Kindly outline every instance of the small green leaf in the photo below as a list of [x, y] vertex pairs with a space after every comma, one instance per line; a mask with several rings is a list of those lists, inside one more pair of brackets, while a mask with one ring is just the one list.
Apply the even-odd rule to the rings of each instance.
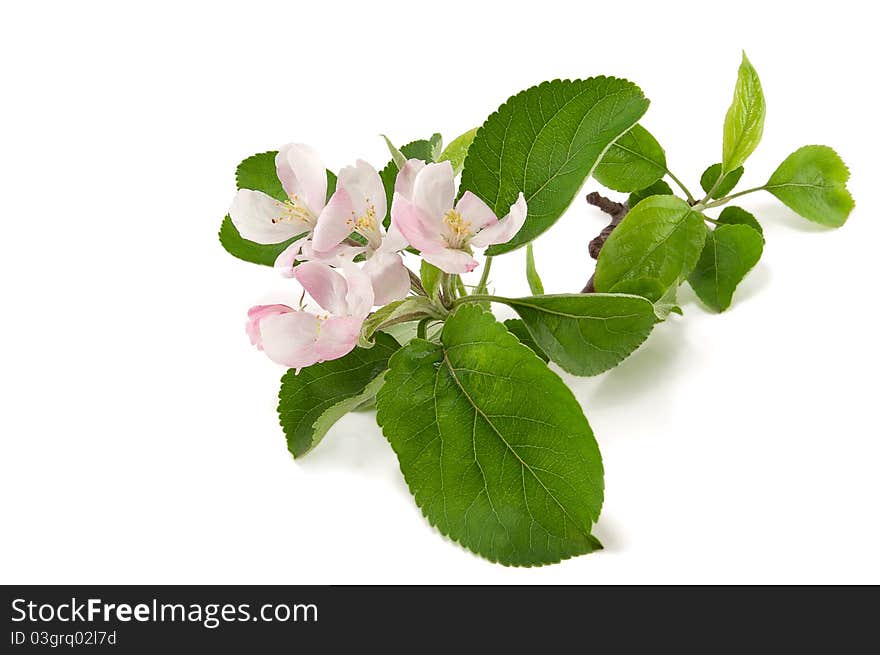
[[[237, 168], [236, 173], [237, 188], [261, 191], [278, 200], [286, 200], [287, 196], [278, 179], [275, 166], [275, 158], [277, 150], [254, 155], [242, 161]], [[222, 221], [219, 236], [221, 244], [227, 252], [242, 260], [262, 265], [272, 266], [280, 253], [296, 240], [302, 237], [305, 233], [298, 235], [279, 244], [261, 244], [243, 239], [228, 215]], [[334, 193], [336, 184], [336, 175], [327, 170], [328, 183], [327, 200]]]
[[701, 176], [700, 183], [705, 193], [711, 193], [710, 197], [714, 199], [721, 198], [731, 192], [739, 181], [745, 169], [741, 166], [724, 175], [720, 182], [718, 181], [722, 174], [722, 164], [718, 163], [708, 167]]
[[638, 124], [619, 138], [608, 150], [593, 172], [593, 177], [603, 185], [611, 189], [622, 192], [633, 192], [650, 186], [662, 178], [666, 173], [666, 159], [664, 150], [656, 139], [642, 125]]
[[[397, 175], [400, 169], [392, 159], [379, 173], [381, 179], [386, 192], [387, 208], [386, 215], [383, 223], [386, 228], [390, 225], [390, 214], [394, 191], [394, 187]], [[433, 162], [433, 152], [434, 144], [429, 140], [422, 139], [411, 142], [400, 148], [400, 152], [408, 159], [412, 158], [416, 159], [420, 159], [427, 162]]]
[[654, 308], [655, 314], [660, 321], [665, 321], [672, 312], [683, 316], [683, 311], [677, 303], [677, 297], [678, 287], [672, 285], [666, 291], [654, 304]]
[[407, 485], [426, 518], [441, 532], [484, 558], [507, 565], [528, 566], [547, 564], [602, 548], [590, 532], [601, 511], [604, 484], [601, 456], [583, 410], [564, 382], [488, 313], [473, 305], [462, 305], [446, 321], [439, 344], [416, 339], [392, 357], [386, 382], [377, 396], [378, 421], [397, 456]]
[[687, 279], [700, 299], [713, 310], [720, 312], [730, 307], [733, 294], [737, 286], [758, 261], [762, 253], [764, 240], [760, 233], [747, 225], [722, 225], [709, 232], [699, 262]]
[[457, 137], [447, 146], [436, 161], [450, 161], [456, 174], [460, 173], [464, 165], [468, 150], [475, 137], [478, 128], [474, 128]]
[[530, 242], [527, 246], [526, 255], [526, 274], [528, 283], [530, 290], [533, 295], [544, 295], [544, 290], [542, 282], [536, 268], [532, 244]]
[[755, 230], [763, 236], [763, 228], [751, 213], [737, 206], [726, 206], [716, 220], [720, 223], [732, 225], [747, 225]]
[[808, 220], [830, 227], [839, 227], [845, 223], [855, 203], [846, 186], [849, 175], [849, 169], [834, 150], [826, 146], [813, 145], [803, 147], [788, 156], [776, 170], [764, 188], [774, 195], [790, 208]]
[[380, 383], [371, 384], [387, 369], [389, 357], [400, 347], [390, 335], [377, 334], [375, 346], [368, 350], [358, 348], [341, 358], [320, 363], [303, 369], [297, 376], [291, 368], [283, 377], [279, 397], [278, 413], [281, 425], [286, 435], [289, 450], [296, 458], [304, 455], [317, 445], [329, 429], [342, 415], [367, 401], [370, 394], [376, 393]]
[[522, 319], [536, 343], [550, 358], [568, 372], [583, 376], [597, 375], [616, 366], [638, 348], [651, 332], [656, 321], [652, 302], [637, 296], [592, 293], [547, 295], [515, 299], [494, 299], [511, 307]]
[[382, 134], [382, 136], [391, 155], [392, 161], [398, 168], [398, 170], [402, 169], [407, 160], [406, 156], [394, 145], [386, 135]]
[[442, 318], [436, 305], [427, 297], [418, 295], [389, 303], [369, 315], [363, 322], [359, 338], [359, 347], [366, 349], [373, 347], [375, 333], [393, 324], [418, 321], [424, 318]]
[[441, 278], [443, 271], [424, 260], [421, 260], [420, 277], [423, 287], [429, 298], [436, 299], [439, 293]]
[[508, 331], [515, 335], [520, 342], [528, 347], [539, 357], [544, 361], [548, 362], [549, 358], [537, 344], [534, 340], [524, 323], [521, 319], [506, 319], [504, 324]]
[[435, 133], [430, 137], [429, 142], [431, 146], [431, 154], [430, 161], [437, 161], [443, 149], [443, 141], [441, 133]]
[[510, 98], [480, 127], [468, 152], [461, 179], [460, 192], [471, 191], [486, 202], [497, 216], [504, 216], [522, 191], [528, 204], [528, 216], [521, 230], [507, 243], [492, 246], [486, 251], [488, 255], [496, 255], [516, 249], [535, 239], [554, 224], [574, 199], [583, 183], [610, 145], [635, 124], [647, 109], [648, 101], [637, 86], [625, 80], [608, 77], [598, 77], [585, 80], [556, 80], [530, 88]]
[[629, 195], [628, 202], [629, 207], [633, 208], [640, 202], [646, 198], [658, 195], [674, 195], [672, 188], [663, 180], [659, 180], [652, 185], [644, 189], [634, 192]]
[[758, 145], [762, 136], [766, 111], [765, 99], [757, 73], [743, 52], [732, 102], [725, 119], [723, 137], [722, 169], [726, 174], [741, 166]]
[[655, 278], [666, 287], [677, 285], [687, 278], [700, 256], [707, 231], [703, 216], [678, 197], [661, 195], [649, 197], [636, 205], [625, 217], [609, 237], [599, 255], [594, 280], [596, 291], [610, 291], [624, 279]]

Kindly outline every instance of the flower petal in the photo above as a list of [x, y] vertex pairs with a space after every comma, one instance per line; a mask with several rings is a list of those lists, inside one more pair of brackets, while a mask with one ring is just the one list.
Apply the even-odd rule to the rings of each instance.
[[371, 209], [378, 225], [382, 222], [387, 212], [387, 201], [384, 186], [378, 173], [368, 162], [359, 159], [354, 167], [347, 167], [341, 170], [339, 175], [338, 186], [345, 189], [350, 195], [353, 209], [357, 217], [364, 217]]
[[338, 313], [363, 319], [371, 310], [374, 304], [374, 293], [371, 278], [359, 267], [351, 262], [342, 262], [341, 267], [344, 272], [347, 286], [345, 297], [346, 309]]
[[347, 315], [347, 305], [346, 296], [348, 292], [348, 285], [345, 278], [328, 265], [314, 261], [308, 261], [297, 266], [294, 270], [294, 276], [312, 298], [325, 310], [333, 314], [340, 315]]
[[439, 228], [447, 211], [453, 208], [455, 192], [454, 171], [449, 160], [444, 162], [427, 164], [416, 176], [413, 187], [413, 202], [429, 220], [437, 224]]
[[406, 238], [395, 223], [392, 221], [379, 249], [378, 250], [389, 253], [398, 252], [404, 249], [409, 245]]
[[260, 327], [263, 350], [270, 359], [281, 365], [299, 370], [322, 360], [316, 346], [322, 321], [316, 316], [304, 311], [295, 311], [290, 313], [278, 314], [264, 318], [260, 323]]
[[398, 172], [395, 182], [394, 191], [400, 194], [411, 201], [413, 197], [413, 188], [416, 176], [426, 165], [424, 161], [417, 159], [408, 159], [403, 169]]
[[241, 189], [237, 193], [229, 210], [230, 217], [237, 230], [243, 238], [261, 244], [272, 244], [282, 242], [305, 231], [301, 223], [292, 223], [279, 221], [283, 214], [284, 204], [262, 192], [248, 189]]
[[478, 262], [466, 252], [449, 248], [445, 248], [430, 252], [422, 251], [422, 258], [435, 266], [448, 273], [460, 274], [473, 271], [477, 267]]
[[282, 277], [291, 278], [294, 274], [294, 268], [298, 260], [302, 259], [303, 249], [310, 242], [310, 238], [307, 236], [293, 242], [279, 254], [274, 263], [274, 268]]
[[470, 191], [466, 191], [456, 205], [456, 210], [458, 210], [464, 220], [470, 222], [471, 226], [471, 231], [475, 233], [486, 227], [497, 223], [498, 219], [494, 213], [484, 201]]
[[392, 228], [396, 228], [412, 246], [424, 252], [443, 248], [445, 243], [442, 239], [439, 225], [427, 218], [410, 200], [399, 194], [395, 193], [392, 205]]
[[279, 304], [272, 305], [259, 305], [251, 307], [248, 311], [247, 315], [246, 332], [252, 345], [256, 346], [259, 350], [263, 350], [260, 326], [262, 320], [270, 316], [278, 315], [296, 311], [287, 305]]
[[354, 210], [351, 197], [345, 188], [337, 188], [330, 200], [318, 217], [313, 238], [313, 247], [320, 252], [327, 251], [338, 245], [350, 235], [353, 229], [353, 214]]
[[505, 243], [518, 233], [525, 221], [527, 213], [527, 205], [524, 196], [520, 193], [516, 202], [511, 207], [508, 215], [495, 224], [483, 229], [470, 239], [471, 246], [483, 247], [495, 244]]
[[282, 147], [276, 156], [276, 171], [283, 188], [291, 200], [297, 200], [296, 196], [307, 206], [314, 216], [318, 216], [325, 205], [327, 190], [327, 175], [325, 166], [316, 151], [308, 145], [293, 143]]
[[409, 273], [404, 264], [401, 256], [397, 253], [385, 252], [380, 250], [375, 253], [365, 262], [363, 270], [371, 279], [374, 296], [374, 304], [381, 305], [406, 297], [410, 289], [410, 280]]
[[321, 325], [316, 345], [319, 361], [325, 361], [339, 358], [351, 352], [357, 344], [364, 318], [346, 317], [333, 317], [324, 321]]

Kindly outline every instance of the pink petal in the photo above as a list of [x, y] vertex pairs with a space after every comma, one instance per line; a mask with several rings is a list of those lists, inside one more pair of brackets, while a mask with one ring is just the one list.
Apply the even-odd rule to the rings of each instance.
[[326, 169], [321, 159], [315, 150], [304, 144], [291, 143], [282, 147], [276, 156], [276, 173], [285, 191], [292, 200], [297, 195], [314, 215], [318, 216], [325, 204], [327, 191], [327, 176]]
[[453, 208], [455, 192], [454, 171], [449, 160], [444, 162], [427, 164], [416, 176], [413, 187], [413, 202], [421, 211], [424, 215], [440, 226], [447, 211]]
[[304, 311], [293, 312], [266, 317], [260, 323], [263, 350], [270, 359], [284, 366], [299, 370], [322, 360], [317, 347], [321, 323], [317, 316]]
[[345, 311], [335, 313], [364, 319], [374, 305], [374, 293], [371, 279], [361, 268], [351, 262], [342, 262], [341, 267], [344, 272], [347, 286], [345, 297]]
[[422, 258], [435, 266], [448, 273], [460, 274], [473, 271], [477, 267], [478, 262], [466, 252], [448, 248], [444, 248], [439, 250], [429, 252], [423, 251], [421, 254]]
[[399, 171], [395, 181], [395, 185], [394, 189], [395, 193], [399, 193], [404, 197], [410, 200], [413, 198], [413, 188], [416, 176], [427, 165], [424, 161], [417, 159], [409, 159], [406, 163], [403, 169]]
[[463, 219], [471, 223], [471, 231], [475, 233], [484, 228], [497, 223], [498, 219], [486, 203], [470, 191], [466, 191], [458, 202], [456, 208], [462, 216]]
[[362, 324], [364, 318], [346, 317], [332, 317], [321, 324], [316, 346], [319, 361], [325, 361], [339, 358], [351, 352], [357, 344]]
[[365, 262], [363, 270], [370, 277], [374, 294], [374, 305], [384, 305], [393, 301], [402, 299], [408, 295], [410, 288], [410, 277], [401, 257], [398, 253], [393, 253], [381, 251], [377, 251]]
[[516, 202], [511, 206], [509, 214], [497, 223], [483, 229], [470, 239], [471, 246], [483, 247], [495, 244], [505, 243], [515, 236], [523, 226], [527, 213], [527, 205], [524, 196], [520, 193]]
[[374, 213], [377, 223], [381, 223], [387, 213], [387, 201], [384, 186], [378, 173], [368, 162], [357, 159], [356, 166], [343, 168], [339, 175], [338, 188], [344, 188], [350, 195], [353, 208], [357, 217], [365, 216], [370, 208]]
[[409, 245], [406, 238], [395, 223], [392, 221], [379, 249], [385, 252], [398, 252], [404, 249]]
[[345, 278], [326, 264], [314, 261], [309, 261], [301, 264], [294, 269], [294, 276], [312, 298], [325, 310], [334, 314], [343, 315], [347, 313], [346, 295], [348, 291], [348, 285]]
[[350, 195], [345, 188], [338, 188], [320, 214], [317, 220], [313, 238], [313, 247], [320, 252], [327, 251], [335, 247], [348, 237], [353, 230], [354, 209]]
[[304, 232], [302, 223], [278, 222], [283, 213], [284, 204], [262, 192], [246, 189], [240, 189], [237, 193], [229, 210], [230, 217], [237, 230], [243, 238], [261, 244], [270, 244], [279, 243]]
[[281, 304], [275, 304], [271, 305], [260, 305], [251, 307], [248, 311], [247, 315], [246, 332], [250, 340], [251, 344], [261, 350], [263, 349], [260, 328], [261, 321], [270, 316], [278, 315], [288, 313], [295, 311], [291, 307]]
[[409, 200], [396, 192], [392, 205], [392, 227], [396, 227], [409, 243], [414, 247], [424, 252], [444, 247], [445, 243], [442, 239], [440, 230], [442, 223], [432, 221]]
[[274, 268], [282, 277], [291, 278], [294, 274], [294, 268], [298, 259], [301, 259], [303, 249], [310, 241], [309, 237], [305, 237], [295, 241], [279, 254], [274, 263]]

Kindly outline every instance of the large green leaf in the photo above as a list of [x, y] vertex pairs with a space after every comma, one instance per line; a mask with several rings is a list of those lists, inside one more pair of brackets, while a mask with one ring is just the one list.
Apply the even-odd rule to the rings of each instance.
[[625, 80], [607, 77], [598, 77], [585, 80], [546, 82], [515, 95], [490, 116], [478, 131], [465, 161], [460, 190], [473, 192], [487, 203], [499, 217], [506, 215], [520, 192], [524, 193], [528, 206], [528, 215], [524, 226], [508, 243], [492, 246], [486, 253], [494, 255], [513, 250], [531, 241], [552, 226], [571, 203], [582, 185], [611, 144], [634, 125], [647, 109], [648, 101], [637, 86]]
[[685, 201], [673, 196], [658, 195], [647, 198], [638, 203], [626, 216], [611, 234], [601, 251], [597, 263], [594, 283], [597, 291], [611, 291], [620, 282], [627, 279], [650, 278], [657, 279], [666, 287], [678, 284], [687, 278], [700, 256], [707, 231], [702, 215], [691, 208]]
[[634, 207], [640, 202], [646, 198], [657, 195], [674, 195], [673, 190], [665, 180], [660, 180], [648, 187], [634, 192], [629, 195], [627, 203], [630, 208]]
[[485, 558], [508, 565], [543, 565], [602, 547], [591, 534], [592, 524], [598, 519], [603, 499], [603, 470], [599, 450], [580, 405], [564, 382], [488, 313], [474, 305], [462, 305], [446, 321], [439, 344], [417, 339], [394, 355], [378, 398], [378, 421], [398, 457], [402, 472], [416, 502], [430, 523], [446, 535]]
[[658, 141], [643, 126], [637, 124], [629, 131], [620, 137], [608, 150], [593, 172], [593, 177], [603, 185], [614, 190], [622, 192], [634, 192], [648, 187], [659, 180], [667, 173], [665, 152]]
[[805, 218], [820, 224], [832, 227], [838, 227], [844, 224], [854, 206], [854, 201], [846, 187], [849, 171], [846, 165], [833, 149], [826, 146], [813, 145], [800, 148], [786, 158], [773, 174], [764, 188], [793, 210]]
[[[276, 150], [254, 155], [242, 161], [236, 169], [236, 183], [238, 189], [251, 189], [263, 192], [278, 200], [285, 201], [287, 197], [277, 176], [275, 164]], [[272, 266], [279, 254], [293, 242], [305, 234], [297, 235], [279, 244], [261, 244], [242, 238], [228, 214], [223, 220], [219, 234], [221, 245], [232, 255], [245, 261], [262, 265]], [[328, 169], [327, 174], [328, 181], [327, 200], [334, 193], [336, 185], [336, 176]]]
[[342, 358], [324, 362], [305, 368], [297, 375], [292, 369], [283, 376], [279, 397], [278, 413], [281, 425], [286, 435], [289, 450], [296, 458], [304, 455], [317, 445], [327, 431], [341, 416], [367, 401], [378, 390], [379, 382], [373, 383], [387, 368], [389, 358], [400, 347], [393, 337], [384, 333], [377, 333], [375, 337], [375, 345], [369, 349], [357, 348]]
[[721, 225], [708, 233], [704, 248], [698, 263], [688, 278], [689, 283], [701, 300], [708, 306], [716, 311], [721, 312], [730, 306], [733, 294], [737, 286], [758, 261], [762, 254], [764, 240], [760, 233], [748, 225]]
[[513, 299], [499, 298], [495, 299], [510, 306], [521, 318], [540, 349], [565, 370], [576, 375], [586, 376], [599, 374], [619, 364], [642, 344], [653, 329], [656, 319], [652, 302], [644, 298], [633, 295], [593, 294], [557, 294]]
[[[406, 159], [420, 159], [427, 162], [432, 162], [435, 145], [438, 143], [439, 135], [435, 134], [430, 140], [424, 139], [411, 142], [401, 147], [400, 152]], [[386, 228], [390, 225], [390, 214], [394, 191], [394, 187], [399, 168], [392, 158], [379, 173], [386, 193], [387, 205], [386, 215], [384, 221]]]
[[506, 319], [504, 324], [508, 331], [515, 335], [522, 344], [528, 347], [539, 357], [545, 362], [549, 361], [549, 357], [542, 351], [535, 341], [525, 324], [521, 319]]
[[758, 145], [762, 137], [766, 110], [766, 105], [760, 81], [756, 71], [743, 52], [732, 102], [725, 119], [723, 134], [722, 169], [724, 173], [728, 173], [741, 166]]

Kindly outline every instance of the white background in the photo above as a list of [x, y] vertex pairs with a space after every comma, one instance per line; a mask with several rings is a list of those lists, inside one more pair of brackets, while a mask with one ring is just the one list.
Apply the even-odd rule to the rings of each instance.
[[[0, 517], [0, 583], [318, 583], [879, 582], [877, 371], [878, 364], [876, 151], [876, 24], [866, 3], [726, 3], [480, 3], [471, 2], [147, 3], [17, 3], [5, 5], [0, 21], [2, 281]], [[637, 81], [653, 103], [643, 122], [666, 147], [670, 166], [694, 188], [703, 167], [720, 159], [721, 128], [743, 47], [761, 75], [768, 104], [765, 138], [748, 164], [742, 188], [760, 184], [786, 155], [804, 143], [835, 146], [853, 170], [850, 186], [858, 205], [845, 228], [829, 232], [798, 218], [767, 195], [742, 200], [765, 223], [765, 258], [740, 288], [731, 312], [712, 316], [683, 290], [684, 315], [658, 327], [646, 345], [616, 370], [594, 379], [568, 379], [589, 417], [604, 453], [607, 503], [596, 531], [607, 550], [541, 569], [510, 569], [484, 562], [429, 528], [408, 495], [392, 452], [368, 414], [347, 416], [302, 462], [290, 458], [274, 412], [280, 369], [250, 347], [243, 331], [244, 312], [253, 303], [297, 291], [270, 270], [234, 260], [221, 249], [215, 235], [234, 192], [234, 168], [242, 158], [295, 140], [311, 143], [335, 170], [363, 156], [379, 167], [388, 159], [379, 132], [400, 143], [441, 131], [448, 139], [478, 124], [508, 96], [545, 79], [611, 74]], [[580, 196], [558, 226], [536, 243], [537, 262], [549, 292], [577, 291], [591, 272], [585, 245], [605, 222]], [[499, 259], [493, 280], [500, 294], [525, 292], [521, 252]]]

